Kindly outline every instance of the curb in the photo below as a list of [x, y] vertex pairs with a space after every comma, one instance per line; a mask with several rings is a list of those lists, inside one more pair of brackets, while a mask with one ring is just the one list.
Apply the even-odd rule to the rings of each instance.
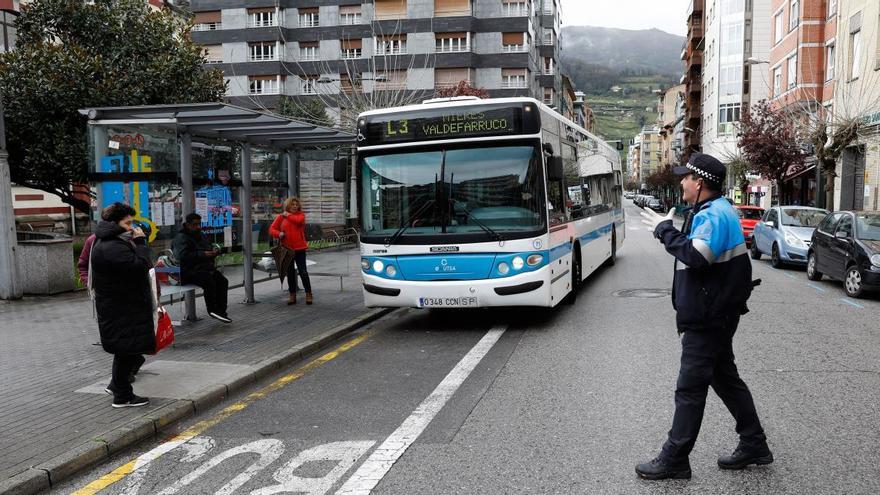
[[147, 414], [92, 440], [79, 445], [51, 459], [4, 480], [0, 480], [0, 495], [30, 495], [49, 490], [59, 483], [86, 469], [95, 465], [142, 441], [156, 437], [167, 427], [222, 402], [230, 395], [284, 368], [300, 361], [306, 356], [328, 346], [348, 334], [395, 311], [391, 308], [381, 308], [365, 314], [285, 351], [261, 360], [223, 383], [209, 385], [187, 397], [159, 407]]

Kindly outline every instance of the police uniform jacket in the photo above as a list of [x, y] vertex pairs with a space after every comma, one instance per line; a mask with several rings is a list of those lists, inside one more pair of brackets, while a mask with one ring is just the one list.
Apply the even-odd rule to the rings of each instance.
[[663, 244], [666, 250], [675, 257], [675, 267], [672, 300], [679, 332], [694, 330], [705, 330], [714, 326], [727, 315], [742, 315], [748, 311], [746, 303], [752, 291], [751, 266], [737, 214], [732, 205], [723, 197], [717, 197], [697, 204], [686, 221], [683, 233], [675, 228], [671, 221], [660, 222], [653, 233]]

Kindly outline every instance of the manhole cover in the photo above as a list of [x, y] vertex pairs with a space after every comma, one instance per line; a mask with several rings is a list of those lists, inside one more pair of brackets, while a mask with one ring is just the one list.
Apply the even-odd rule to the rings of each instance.
[[638, 298], [661, 298], [669, 296], [671, 293], [671, 289], [628, 289], [614, 292], [613, 295], [617, 297]]

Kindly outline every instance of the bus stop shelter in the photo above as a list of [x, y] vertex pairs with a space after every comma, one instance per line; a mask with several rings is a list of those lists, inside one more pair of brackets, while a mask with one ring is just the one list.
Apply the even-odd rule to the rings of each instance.
[[[89, 180], [97, 192], [93, 210], [96, 219], [101, 208], [115, 201], [123, 201], [133, 206], [138, 213], [135, 220], [147, 229], [150, 245], [167, 246], [188, 213], [197, 212], [202, 216], [203, 230], [227, 252], [241, 257], [246, 303], [254, 303], [254, 252], [259, 243], [255, 243], [254, 233], [265, 237], [266, 223], [276, 214], [281, 198], [298, 193], [299, 168], [297, 150], [318, 145], [348, 147], [355, 142], [355, 136], [348, 132], [298, 121], [270, 113], [222, 103], [195, 103], [189, 104], [91, 108], [81, 109], [80, 113], [88, 118], [90, 166]], [[195, 299], [189, 296], [186, 303], [186, 319], [195, 319]]]

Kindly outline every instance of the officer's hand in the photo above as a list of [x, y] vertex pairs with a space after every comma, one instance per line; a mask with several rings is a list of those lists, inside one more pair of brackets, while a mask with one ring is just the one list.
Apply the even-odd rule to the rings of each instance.
[[671, 221], [673, 218], [675, 210], [674, 209], [670, 209], [666, 216], [662, 216], [650, 209], [646, 209], [639, 214], [643, 217], [642, 222], [653, 231], [661, 223], [668, 220]]

